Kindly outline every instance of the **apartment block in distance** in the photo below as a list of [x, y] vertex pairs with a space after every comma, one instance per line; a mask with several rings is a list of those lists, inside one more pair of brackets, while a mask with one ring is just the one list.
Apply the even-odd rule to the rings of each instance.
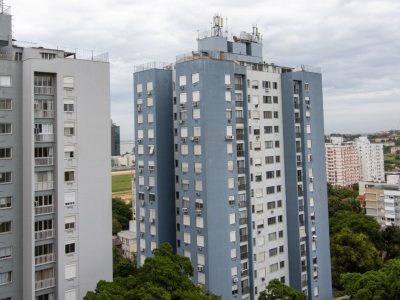
[[215, 15], [212, 30], [198, 37], [198, 50], [178, 57], [174, 64], [148, 64], [136, 68], [134, 75], [134, 86], [136, 146], [136, 175], [138, 263], [142, 264], [162, 242], [170, 242], [178, 254], [189, 257], [195, 270], [192, 280], [224, 299], [257, 299], [270, 280], [275, 278], [307, 294], [309, 299], [328, 299], [332, 297], [331, 282], [324, 142], [321, 73], [305, 67], [294, 69], [263, 62], [260, 34], [255, 26], [251, 34], [244, 32], [230, 40], [223, 33], [223, 18]]
[[79, 53], [38, 47], [24, 48], [13, 42], [11, 34], [11, 16], [6, 8], [0, 14], [0, 223], [0, 299], [70, 300], [81, 299], [88, 290], [93, 290], [100, 279], [112, 280], [110, 154], [110, 126], [109, 65], [105, 56], [79, 59]]
[[360, 180], [362, 181], [385, 182], [384, 165], [384, 161], [383, 144], [374, 144], [369, 141], [367, 137], [364, 137], [357, 138], [355, 142], [358, 149], [358, 153], [360, 161]]
[[332, 137], [330, 143], [326, 143], [325, 145], [326, 165], [327, 179], [329, 183], [335, 186], [350, 186], [356, 183], [360, 180], [360, 165], [359, 152], [357, 147], [355, 143], [351, 142], [343, 142], [343, 140], [336, 137]]

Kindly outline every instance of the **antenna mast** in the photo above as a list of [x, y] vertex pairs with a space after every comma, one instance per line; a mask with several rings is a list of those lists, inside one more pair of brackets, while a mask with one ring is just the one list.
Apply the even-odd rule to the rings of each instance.
[[215, 14], [213, 18], [212, 27], [212, 36], [222, 36], [223, 20], [222, 16]]

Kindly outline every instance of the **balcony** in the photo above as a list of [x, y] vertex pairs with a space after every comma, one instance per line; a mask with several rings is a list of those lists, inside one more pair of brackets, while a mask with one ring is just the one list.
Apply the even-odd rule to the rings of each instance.
[[54, 206], [52, 205], [47, 205], [45, 206], [36, 206], [35, 209], [35, 215], [40, 215], [53, 213], [54, 211]]
[[34, 117], [37, 118], [54, 118], [54, 110], [35, 110], [34, 113]]
[[237, 150], [237, 156], [240, 157], [244, 157], [244, 150]]
[[[242, 225], [246, 225], [247, 223], [247, 217], [242, 217], [244, 218], [239, 218], [239, 224]], [[245, 236], [246, 238], [247, 240], [247, 236]]]
[[239, 124], [245, 123], [244, 122], [244, 118], [242, 117], [237, 117], [236, 119], [236, 123]]
[[54, 253], [51, 253], [47, 254], [39, 256], [35, 256], [35, 264], [36, 266], [53, 262], [55, 261], [55, 255]]
[[37, 191], [48, 190], [53, 189], [54, 183], [54, 181], [45, 181], [41, 182], [35, 182], [35, 191]]
[[243, 101], [235, 101], [235, 106], [238, 107], [243, 107]]
[[241, 191], [245, 191], [246, 189], [246, 184], [242, 183], [244, 184], [239, 184], [238, 186], [238, 190]]
[[[248, 235], [240, 235], [240, 242], [247, 242], [248, 238]], [[244, 224], [246, 224], [245, 222]]]
[[242, 84], [240, 84], [236, 83], [235, 85], [234, 83], [234, 89], [237, 90], [242, 90], [243, 86], [242, 88]]
[[238, 174], [245, 174], [245, 167], [238, 167]]
[[34, 89], [34, 94], [37, 95], [54, 95], [55, 93], [55, 88], [51, 86], [35, 86]]
[[54, 229], [45, 229], [47, 230], [35, 231], [35, 240], [40, 240], [49, 239], [54, 237]]
[[47, 279], [35, 281], [35, 290], [37, 291], [39, 290], [48, 288], [56, 286], [55, 285], [55, 278], [49, 278]]
[[236, 137], [237, 140], [244, 140], [244, 134], [237, 134]]
[[239, 208], [247, 207], [247, 202], [245, 201], [239, 201]]
[[243, 286], [242, 291], [243, 296], [244, 294], [248, 294], [250, 292], [250, 288], [248, 287], [244, 287]]
[[35, 142], [54, 142], [54, 134], [35, 134]]
[[240, 253], [240, 259], [243, 260], [248, 258], [248, 252], [242, 252], [244, 253]]
[[35, 160], [35, 166], [49, 166], [53, 165], [53, 159], [55, 158], [51, 157], [36, 157]]

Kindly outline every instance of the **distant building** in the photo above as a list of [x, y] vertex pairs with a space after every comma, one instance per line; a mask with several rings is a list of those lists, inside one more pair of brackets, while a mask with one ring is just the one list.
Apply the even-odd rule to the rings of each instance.
[[135, 220], [134, 222], [133, 220], [129, 222], [129, 230], [125, 230], [117, 233], [117, 236], [121, 243], [121, 250], [123, 255], [127, 258], [133, 259], [137, 250], [136, 235], [136, 227]]
[[400, 146], [394, 146], [390, 148], [390, 153], [396, 155], [400, 155]]
[[398, 209], [400, 205], [400, 188], [399, 184], [380, 183], [380, 184], [368, 182], [360, 182], [359, 187], [359, 194], [364, 196], [366, 214], [370, 216], [374, 217], [381, 226], [400, 225], [400, 213]]
[[111, 155], [114, 156], [119, 156], [120, 154], [120, 126], [118, 126], [114, 123], [111, 120]]
[[342, 143], [344, 139], [335, 137], [331, 139], [332, 143], [325, 144], [326, 161], [326, 165], [327, 179], [329, 183], [335, 186], [350, 186], [360, 180], [360, 165], [358, 153], [358, 150], [355, 144], [351, 142], [346, 143]]
[[357, 139], [356, 138], [355, 142], [357, 146], [360, 163], [360, 181], [384, 182], [385, 178], [384, 173], [384, 163], [383, 144], [371, 144], [367, 137], [361, 137]]

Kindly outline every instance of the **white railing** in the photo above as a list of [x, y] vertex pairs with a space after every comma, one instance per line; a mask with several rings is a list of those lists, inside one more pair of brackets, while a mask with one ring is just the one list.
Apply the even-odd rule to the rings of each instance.
[[53, 210], [54, 206], [52, 205], [47, 205], [45, 206], [36, 206], [35, 209], [35, 215], [39, 215], [53, 213]]
[[39, 118], [54, 118], [54, 110], [35, 110], [34, 113], [34, 117]]
[[52, 238], [54, 237], [54, 229], [46, 229], [48, 230], [35, 231], [35, 240], [40, 240]]
[[42, 289], [48, 288], [50, 287], [54, 287], [55, 285], [55, 278], [48, 278], [43, 280], [35, 281], [35, 289], [36, 291]]
[[39, 191], [53, 189], [54, 183], [53, 181], [44, 181], [42, 182], [35, 182], [35, 191]]
[[35, 256], [35, 266], [53, 262], [55, 261], [55, 254], [53, 253], [49, 253], [51, 254], [47, 254], [39, 256]]
[[54, 134], [45, 134], [39, 133], [41, 134], [35, 134], [35, 142], [54, 142]]
[[54, 95], [55, 93], [55, 88], [51, 86], [34, 86], [34, 94], [47, 95]]
[[39, 157], [35, 158], [35, 166], [49, 166], [53, 165], [53, 159], [55, 158], [51, 157]]

